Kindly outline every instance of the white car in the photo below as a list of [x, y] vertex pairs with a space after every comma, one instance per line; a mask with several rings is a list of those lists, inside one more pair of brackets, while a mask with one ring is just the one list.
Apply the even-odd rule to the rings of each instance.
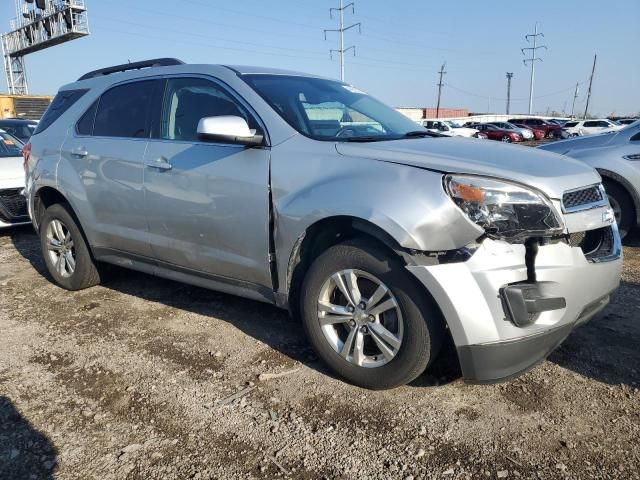
[[436, 132], [446, 136], [459, 137], [465, 137], [469, 138], [473, 137], [477, 137], [478, 130], [476, 129], [463, 127], [452, 121], [437, 119], [426, 119], [419, 122], [423, 127], [430, 131]]
[[0, 129], [0, 229], [16, 225], [30, 223], [30, 218], [27, 211], [26, 199], [23, 195], [23, 191], [25, 186], [25, 176], [23, 164], [22, 148], [23, 144], [14, 137]]
[[607, 119], [597, 119], [595, 120], [569, 121], [564, 125], [563, 130], [567, 132], [571, 136], [581, 136], [604, 133], [609, 133], [617, 131], [623, 128], [625, 126]]

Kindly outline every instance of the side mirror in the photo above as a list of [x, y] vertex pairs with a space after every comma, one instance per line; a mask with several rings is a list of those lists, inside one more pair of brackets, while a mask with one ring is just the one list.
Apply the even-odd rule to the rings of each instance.
[[264, 139], [263, 135], [256, 135], [255, 130], [250, 130], [248, 124], [242, 117], [234, 116], [216, 116], [202, 118], [199, 122], [197, 129], [198, 136], [204, 140], [222, 143], [236, 144], [250, 146], [258, 146], [262, 145]]

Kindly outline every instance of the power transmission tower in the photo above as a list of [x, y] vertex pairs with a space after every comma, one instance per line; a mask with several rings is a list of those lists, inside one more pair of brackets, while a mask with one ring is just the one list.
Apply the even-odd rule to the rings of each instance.
[[327, 41], [327, 32], [338, 32], [340, 35], [340, 49], [330, 49], [330, 57], [334, 53], [340, 53], [341, 81], [345, 81], [345, 67], [344, 54], [350, 50], [353, 50], [354, 57], [356, 53], [355, 46], [344, 47], [344, 32], [353, 28], [358, 27], [360, 34], [361, 32], [361, 23], [359, 22], [346, 27], [344, 25], [344, 11], [350, 7], [353, 15], [355, 13], [354, 4], [353, 2], [343, 6], [343, 0], [340, 0], [340, 8], [330, 8], [330, 18], [333, 19], [333, 12], [339, 12], [340, 28], [338, 29], [324, 29], [324, 37]]
[[536, 61], [542, 61], [542, 59], [537, 56], [537, 50], [542, 48], [547, 49], [546, 45], [538, 45], [537, 42], [538, 37], [544, 37], [544, 33], [538, 32], [538, 21], [535, 24], [534, 34], [525, 35], [526, 42], [530, 42], [530, 39], [533, 39], [533, 46], [531, 47], [521, 49], [524, 56], [526, 51], [531, 51], [531, 57], [523, 60], [524, 64], [530, 63], [531, 67], [530, 87], [529, 102], [529, 108], [528, 112], [531, 116], [533, 108], [533, 95], [535, 75], [535, 65]]
[[573, 118], [574, 118], [575, 105], [577, 99], [579, 95], [579, 82], [577, 82], [576, 85], [574, 94], [573, 99], [571, 113], [570, 117]]
[[442, 65], [440, 71], [438, 72], [439, 74], [439, 83], [437, 84], [438, 88], [438, 94], [436, 112], [436, 118], [439, 118], [439, 114], [441, 99], [441, 93], [443, 85], [443, 75], [447, 73], [444, 69], [445, 69], [446, 65], [446, 60]]
[[506, 114], [509, 115], [510, 111], [510, 102], [511, 88], [511, 84], [512, 78], [514, 74], [510, 72], [506, 72], [507, 82], [507, 97], [506, 110]]
[[585, 108], [584, 116], [585, 120], [587, 117], [589, 105], [592, 89], [592, 84], [595, 71], [597, 56], [598, 55], [594, 55], [594, 58], [592, 70], [590, 78], [587, 96]]

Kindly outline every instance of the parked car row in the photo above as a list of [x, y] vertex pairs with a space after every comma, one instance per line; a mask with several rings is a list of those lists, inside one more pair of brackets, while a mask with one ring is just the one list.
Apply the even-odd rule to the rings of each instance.
[[471, 138], [471, 137], [484, 139], [489, 138], [485, 134], [480, 132], [478, 129], [472, 128], [464, 127], [453, 121], [440, 119], [425, 119], [418, 123], [428, 130], [434, 132], [442, 134], [440, 135], [455, 137], [464, 137]]

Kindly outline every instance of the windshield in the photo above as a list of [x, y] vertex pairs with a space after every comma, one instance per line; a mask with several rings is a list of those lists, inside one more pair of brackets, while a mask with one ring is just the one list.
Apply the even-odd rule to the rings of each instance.
[[0, 157], [17, 157], [21, 156], [22, 149], [23, 145], [20, 141], [9, 134], [0, 131]]
[[454, 121], [446, 121], [443, 123], [445, 123], [451, 127], [452, 128], [463, 128], [461, 125]]
[[0, 126], [4, 130], [13, 135], [20, 138], [30, 138], [33, 134], [35, 130], [36, 125], [28, 124], [19, 125], [17, 124], [11, 124], [13, 125]]
[[370, 96], [349, 85], [330, 80], [299, 76], [271, 75], [254, 74], [241, 76], [281, 117], [301, 134], [318, 140], [329, 141], [348, 141], [352, 139], [361, 139], [367, 141], [392, 140], [402, 138], [417, 130], [426, 131], [423, 127], [417, 126], [412, 120]]

